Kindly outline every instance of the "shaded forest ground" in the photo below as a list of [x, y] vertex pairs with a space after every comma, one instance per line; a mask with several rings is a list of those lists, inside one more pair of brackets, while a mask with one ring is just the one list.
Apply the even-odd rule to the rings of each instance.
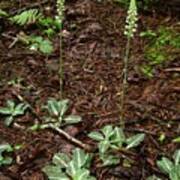
[[[89, 144], [94, 144], [91, 140], [86, 137], [87, 133], [93, 130], [97, 130], [106, 124], [119, 124], [119, 93], [122, 81], [123, 56], [125, 49], [126, 39], [123, 34], [126, 15], [126, 10], [112, 3], [98, 3], [95, 1], [79, 0], [66, 3], [66, 18], [63, 31], [64, 41], [64, 46], [63, 56], [65, 64], [65, 76], [64, 87], [65, 97], [71, 100], [71, 112], [83, 116], [83, 122], [76, 126], [67, 127], [66, 131], [77, 138]], [[139, 71], [139, 65], [145, 63], [144, 48], [149, 41], [137, 35], [142, 31], [149, 29], [156, 31], [159, 26], [173, 27], [177, 28], [179, 20], [175, 15], [153, 12], [155, 13], [139, 14], [138, 32], [132, 43], [128, 77], [129, 85], [127, 95], [125, 110], [126, 127], [125, 131], [128, 133], [145, 132], [146, 136], [145, 140], [139, 148], [134, 151], [133, 159], [136, 160], [130, 169], [125, 168], [120, 165], [110, 168], [98, 168], [94, 162], [92, 169], [93, 174], [100, 180], [114, 179], [135, 180], [146, 179], [149, 175], [154, 174], [160, 175], [166, 179], [159, 171], [156, 166], [156, 161], [160, 155], [170, 156], [179, 145], [171, 141], [180, 134], [180, 128], [179, 124], [180, 116], [180, 80], [179, 71], [167, 70], [171, 68], [178, 68], [180, 65], [180, 52], [176, 52], [178, 56], [172, 61], [168, 61], [156, 67], [153, 78], [147, 77]], [[58, 74], [59, 48], [59, 41], [58, 36], [54, 38], [53, 42], [55, 49], [52, 55], [46, 56], [29, 51], [20, 42], [11, 48], [9, 46], [13, 40], [1, 35], [0, 44], [0, 106], [6, 105], [6, 100], [11, 99], [18, 101], [19, 95], [28, 101], [34, 108], [41, 117], [39, 107], [46, 102], [49, 97], [54, 97], [58, 98], [59, 84]], [[5, 128], [0, 116], [0, 138], [1, 142], [7, 142], [11, 144], [23, 144], [23, 148], [14, 153], [15, 162], [10, 166], [0, 168], [0, 180], [10, 179], [25, 180], [41, 180], [46, 179], [41, 169], [51, 158], [56, 151], [69, 152], [74, 146], [57, 134], [49, 130], [31, 133], [24, 129], [38, 120], [30, 111], [24, 116], [16, 120], [20, 125], [20, 127]], [[21, 3], [16, 3], [13, 7], [9, 4], [7, 10], [12, 11], [33, 5], [42, 9], [48, 15], [54, 16], [55, 4], [51, 0], [36, 6], [38, 1], [21, 1]], [[3, 21], [2, 32], [11, 36], [16, 36], [16, 32], [25, 31], [31, 33], [38, 31], [30, 28], [22, 29], [4, 22]], [[11, 85], [7, 82], [21, 78], [21, 84]], [[162, 143], [157, 140], [161, 134], [165, 134], [165, 139]], [[45, 11], [46, 7], [50, 7], [50, 9]]]

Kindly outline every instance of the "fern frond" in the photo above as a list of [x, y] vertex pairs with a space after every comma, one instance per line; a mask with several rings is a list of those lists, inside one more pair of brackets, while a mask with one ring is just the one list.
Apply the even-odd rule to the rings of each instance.
[[12, 22], [17, 24], [21, 26], [30, 24], [34, 23], [40, 18], [43, 16], [38, 10], [39, 9], [32, 9], [24, 11], [23, 12], [12, 17], [10, 19]]
[[5, 11], [1, 9], [0, 10], [0, 17], [7, 17], [8, 15], [9, 14]]

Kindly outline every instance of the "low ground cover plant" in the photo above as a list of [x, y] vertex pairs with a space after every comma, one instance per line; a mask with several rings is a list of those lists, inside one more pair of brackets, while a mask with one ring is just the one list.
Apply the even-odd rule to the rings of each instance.
[[120, 161], [120, 157], [113, 155], [112, 151], [113, 152], [115, 150], [122, 150], [120, 149], [127, 150], [133, 148], [137, 146], [144, 140], [145, 134], [141, 133], [134, 135], [130, 137], [126, 137], [124, 133], [122, 128], [116, 127], [111, 126], [113, 125], [107, 125], [104, 127], [99, 131], [90, 132], [88, 135], [90, 138], [98, 142], [98, 146], [99, 156], [103, 163], [103, 166], [114, 165], [119, 163]]
[[72, 155], [68, 155], [64, 153], [57, 153], [53, 156], [52, 163], [44, 167], [42, 170], [48, 177], [49, 180], [95, 180], [96, 178], [90, 175], [90, 170], [89, 170], [92, 158], [92, 155], [86, 153], [82, 150], [78, 148], [77, 148], [73, 150]]
[[0, 114], [1, 114], [6, 117], [5, 118], [4, 122], [6, 126], [10, 126], [13, 122], [17, 116], [25, 115], [24, 114], [27, 109], [28, 109], [29, 105], [24, 103], [21, 103], [17, 104], [12, 100], [7, 100], [6, 105], [7, 103], [6, 107], [1, 107], [0, 110]]
[[154, 73], [156, 67], [161, 66], [170, 61], [171, 61], [175, 60], [178, 56], [178, 53], [176, 53], [180, 47], [180, 38], [177, 31], [174, 29], [170, 27], [171, 28], [162, 27], [162, 26], [158, 28], [157, 32], [150, 30], [140, 33], [140, 36], [145, 38], [149, 41], [148, 45], [146, 45], [144, 50], [145, 52], [146, 63], [141, 66], [141, 71], [148, 77], [153, 77]]

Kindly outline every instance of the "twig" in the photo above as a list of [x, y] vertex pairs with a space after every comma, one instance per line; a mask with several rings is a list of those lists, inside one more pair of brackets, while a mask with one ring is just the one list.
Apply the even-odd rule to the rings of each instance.
[[83, 143], [77, 139], [71, 136], [67, 133], [61, 129], [57, 127], [51, 126], [49, 127], [53, 129], [63, 136], [68, 140], [75, 144], [88, 151], [91, 151], [93, 149], [88, 145]]
[[2, 36], [9, 39], [12, 39], [14, 41], [8, 46], [9, 50], [11, 48], [18, 42], [19, 38], [18, 37], [14, 37], [4, 33], [2, 33]]
[[180, 67], [176, 67], [172, 68], [167, 68], [163, 71], [170, 72], [180, 72]]

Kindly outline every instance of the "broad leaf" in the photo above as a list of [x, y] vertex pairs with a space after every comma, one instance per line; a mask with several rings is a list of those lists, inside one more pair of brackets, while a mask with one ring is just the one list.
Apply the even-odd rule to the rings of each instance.
[[171, 170], [169, 176], [170, 179], [173, 180], [180, 180], [180, 165], [176, 165], [178, 166], [174, 166]]
[[0, 114], [6, 115], [10, 115], [12, 112], [10, 108], [6, 107], [2, 107], [1, 109], [0, 107]]
[[70, 176], [72, 177], [76, 175], [76, 172], [79, 168], [76, 162], [72, 161], [69, 162], [71, 163], [69, 163], [67, 168], [66, 169], [66, 173]]
[[48, 179], [51, 180], [71, 180], [65, 175], [66, 174], [62, 172], [61, 168], [60, 168], [57, 166], [52, 165], [48, 165], [46, 166], [41, 170], [48, 176]]
[[90, 173], [89, 170], [82, 168], [84, 169], [79, 169], [75, 172], [77, 173], [71, 178], [74, 180], [95, 180], [95, 178], [91, 176], [90, 177]]
[[27, 104], [21, 103], [17, 105], [14, 110], [13, 115], [13, 116], [22, 115], [24, 114], [24, 111], [30, 106]]
[[52, 41], [46, 40], [42, 40], [39, 44], [39, 49], [42, 53], [47, 54], [51, 54], [53, 51], [53, 46], [51, 42]]
[[164, 157], [160, 160], [158, 162], [157, 160], [157, 165], [161, 171], [167, 174], [169, 174], [171, 172], [173, 165], [172, 160], [171, 162], [168, 158]]
[[50, 99], [52, 100], [48, 100], [48, 104], [47, 107], [50, 114], [50, 115], [54, 116], [58, 116], [60, 111], [59, 107], [60, 109], [58, 102], [54, 99]]
[[7, 12], [1, 9], [0, 10], [0, 17], [5, 17], [9, 16]]
[[13, 116], [8, 116], [10, 117], [6, 117], [4, 123], [6, 126], [10, 126], [13, 122], [14, 120]]
[[173, 142], [178, 143], [180, 143], [180, 136], [174, 139], [173, 138]]
[[109, 141], [107, 140], [103, 140], [105, 141], [102, 141], [98, 144], [99, 152], [103, 154], [109, 149], [110, 145]]
[[14, 110], [15, 106], [15, 102], [11, 100], [7, 100], [7, 106], [11, 111], [12, 112]]
[[95, 131], [90, 133], [89, 132], [88, 137], [89, 137], [94, 140], [98, 141], [102, 141], [104, 138], [102, 134], [98, 132]]
[[74, 151], [73, 149], [73, 158], [72, 156], [73, 162], [75, 162], [78, 168], [84, 167], [83, 166], [87, 163], [86, 162], [88, 159], [88, 154], [84, 154], [86, 153], [82, 150], [78, 148], [77, 147]]
[[173, 157], [175, 164], [175, 165], [179, 165], [180, 163], [180, 149], [179, 149], [177, 150], [176, 150], [173, 156]]
[[67, 167], [70, 160], [70, 158], [64, 153], [56, 153], [53, 157], [53, 158], [52, 162], [56, 165], [60, 167], [58, 168], [63, 168]]
[[106, 139], [108, 139], [112, 136], [114, 132], [113, 131], [113, 127], [111, 125], [107, 125], [103, 127], [102, 130], [103, 133]]
[[144, 133], [139, 133], [141, 134], [137, 134], [131, 137], [126, 140], [127, 146], [126, 148], [129, 149], [133, 147], [135, 147], [139, 145], [144, 139], [145, 135]]
[[66, 124], [71, 124], [78, 123], [82, 121], [82, 118], [80, 116], [76, 115], [70, 115], [66, 117], [62, 120], [64, 120]]
[[66, 112], [68, 108], [69, 102], [69, 100], [67, 99], [63, 99], [65, 100], [62, 100], [58, 102], [60, 110], [59, 109], [60, 113], [60, 116], [64, 116], [64, 115]]
[[120, 158], [117, 157], [113, 155], [104, 155], [100, 157], [102, 158], [101, 159], [103, 162], [103, 166], [107, 166], [118, 165], [116, 164], [120, 163]]
[[111, 147], [116, 147], [116, 149], [122, 147], [122, 145], [125, 141], [126, 140], [125, 135], [122, 129], [122, 128], [115, 127], [114, 129], [114, 133], [112, 137], [111, 138], [111, 145], [113, 142], [113, 146]]
[[8, 144], [1, 144], [0, 147], [0, 165], [7, 165], [12, 163], [12, 158], [10, 157], [4, 157], [3, 154], [5, 152], [12, 152], [13, 150], [12, 146]]

